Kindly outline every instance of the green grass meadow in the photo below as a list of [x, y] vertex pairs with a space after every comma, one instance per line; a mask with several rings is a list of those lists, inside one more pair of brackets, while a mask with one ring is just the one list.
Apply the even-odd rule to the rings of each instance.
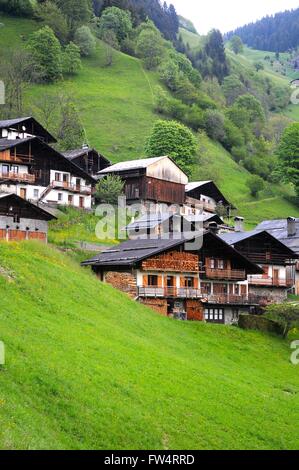
[[0, 368], [0, 449], [223, 449], [298, 449], [299, 391], [299, 376], [297, 368], [290, 363], [290, 348], [288, 343], [276, 337], [229, 327], [179, 322], [163, 318], [102, 283], [67, 256], [50, 247], [37, 243], [24, 242], [20, 244], [0, 244], [0, 287], [1, 291], [0, 336], [6, 347], [6, 364]]

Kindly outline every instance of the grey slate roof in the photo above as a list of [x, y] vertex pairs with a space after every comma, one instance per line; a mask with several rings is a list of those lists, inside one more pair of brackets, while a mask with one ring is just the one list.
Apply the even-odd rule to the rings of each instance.
[[263, 272], [263, 270], [228, 244], [215, 234], [206, 230], [199, 232], [193, 233], [185, 237], [181, 233], [180, 238], [170, 239], [166, 240], [162, 238], [150, 239], [130, 240], [108, 250], [100, 253], [91, 259], [80, 264], [83, 266], [94, 266], [94, 267], [119, 269], [131, 267], [148, 258], [193, 241], [199, 237], [207, 238], [214, 243], [223, 243], [223, 249], [227, 249], [233, 256], [241, 262], [250, 274], [258, 274]]
[[21, 139], [13, 139], [15, 140], [9, 139], [5, 139], [7, 138], [0, 139], [0, 151], [3, 150], [7, 150], [16, 146], [27, 142], [32, 141], [36, 139], [35, 137], [27, 137], [29, 138]]
[[292, 247], [287, 245], [281, 240], [274, 236], [270, 231], [264, 230], [258, 230], [257, 228], [253, 230], [248, 232], [236, 232], [226, 233], [219, 235], [222, 240], [223, 240], [230, 245], [234, 246], [236, 245], [240, 242], [261, 234], [265, 234], [269, 237], [274, 238], [278, 243], [279, 241], [283, 247], [283, 244], [287, 248], [291, 250], [295, 253], [299, 254], [299, 252], [296, 252]]
[[57, 140], [34, 118], [30, 116], [26, 116], [28, 117], [23, 117], [14, 119], [6, 120], [0, 120], [0, 129], [13, 128], [13, 126], [16, 126], [20, 124], [27, 124], [29, 120], [30, 121], [41, 131], [45, 134], [46, 134], [49, 141], [53, 143], [57, 142]]
[[256, 227], [256, 230], [266, 230], [274, 237], [279, 240], [292, 250], [299, 254], [299, 219], [296, 219], [296, 235], [292, 237], [288, 237], [287, 223], [287, 219], [281, 219], [279, 220], [270, 220], [264, 221]]
[[168, 212], [167, 213], [157, 214], [152, 213], [148, 214], [145, 214], [133, 222], [129, 224], [126, 228], [127, 230], [144, 229], [153, 229], [159, 225], [169, 220], [169, 219], [174, 215]]

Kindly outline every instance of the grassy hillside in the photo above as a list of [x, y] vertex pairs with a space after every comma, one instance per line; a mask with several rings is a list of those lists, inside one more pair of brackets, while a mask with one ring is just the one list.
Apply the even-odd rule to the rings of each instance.
[[[64, 92], [72, 96], [78, 108], [86, 131], [88, 142], [97, 148], [114, 162], [137, 158], [144, 155], [144, 144], [154, 122], [158, 117], [154, 112], [153, 104], [155, 89], [159, 82], [157, 74], [145, 71], [140, 61], [119, 52], [115, 52], [115, 62], [112, 67], [104, 67], [104, 46], [100, 41], [94, 56], [83, 61], [83, 68], [76, 77], [53, 85], [36, 85], [27, 90], [27, 101], [29, 112], [38, 116], [36, 105], [44, 94], [57, 94]], [[275, 217], [285, 217], [291, 214], [299, 217], [299, 209], [283, 200], [278, 194], [274, 203], [268, 207], [268, 194], [254, 204], [256, 210], [253, 215], [250, 196], [246, 184], [248, 173], [234, 162], [229, 154], [219, 145], [204, 137], [200, 137], [201, 152], [199, 164], [194, 169], [194, 178], [214, 179], [237, 206], [245, 217], [250, 220], [251, 225], [261, 221], [265, 216], [264, 208]], [[14, 19], [0, 16], [0, 23], [5, 24], [0, 29], [0, 41], [4, 48], [20, 45], [38, 25], [34, 22], [22, 19]], [[189, 39], [201, 40], [201, 37], [182, 29]], [[78, 236], [74, 232], [67, 235], [67, 239], [74, 239]], [[59, 243], [65, 240], [60, 238]]]
[[296, 449], [298, 445], [299, 378], [297, 369], [290, 364], [290, 350], [287, 343], [278, 338], [228, 327], [179, 322], [164, 318], [131, 301], [124, 295], [101, 283], [90, 274], [77, 266], [66, 256], [49, 247], [29, 242], [21, 244], [0, 244], [0, 287], [1, 291], [0, 336], [6, 347], [6, 365], [0, 369], [0, 448], [5, 449], [223, 449]]

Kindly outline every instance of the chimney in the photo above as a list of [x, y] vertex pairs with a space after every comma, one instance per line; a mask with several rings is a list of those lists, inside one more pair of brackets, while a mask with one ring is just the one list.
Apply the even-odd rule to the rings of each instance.
[[244, 232], [244, 218], [242, 217], [235, 217], [234, 221], [235, 223], [235, 232]]
[[210, 222], [208, 228], [209, 226], [209, 229], [212, 233], [217, 234], [218, 232], [218, 224], [215, 222]]
[[296, 219], [292, 217], [289, 217], [287, 220], [287, 229], [288, 237], [292, 237], [296, 235]]
[[85, 143], [83, 143], [82, 148], [84, 150], [89, 150], [89, 145]]

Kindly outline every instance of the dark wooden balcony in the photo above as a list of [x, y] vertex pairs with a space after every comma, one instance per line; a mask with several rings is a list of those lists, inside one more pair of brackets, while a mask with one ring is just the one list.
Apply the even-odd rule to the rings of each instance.
[[0, 180], [15, 181], [27, 183], [35, 183], [36, 179], [35, 175], [33, 175], [26, 173], [3, 172], [1, 172], [0, 170]]
[[31, 164], [34, 162], [34, 158], [32, 155], [26, 154], [10, 154], [10, 153], [6, 151], [7, 152], [0, 152], [0, 161], [15, 164], [15, 163], [20, 164]]
[[205, 276], [210, 279], [227, 280], [245, 280], [246, 278], [246, 274], [245, 270], [231, 269], [221, 269], [205, 268]]
[[221, 305], [250, 305], [255, 306], [261, 305], [267, 303], [267, 299], [265, 297], [252, 295], [243, 295], [221, 294], [215, 294], [213, 295], [207, 295], [203, 297], [203, 302], [206, 303]]

